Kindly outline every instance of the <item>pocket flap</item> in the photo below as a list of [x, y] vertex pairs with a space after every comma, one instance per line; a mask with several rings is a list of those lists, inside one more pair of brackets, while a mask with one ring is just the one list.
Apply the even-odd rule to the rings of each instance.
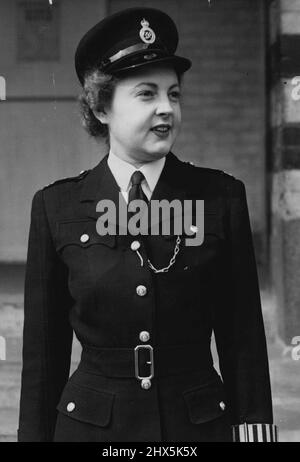
[[65, 220], [57, 223], [57, 243], [56, 250], [58, 251], [67, 245], [76, 245], [85, 248], [94, 245], [101, 244], [113, 248], [116, 243], [116, 236], [107, 234], [103, 235], [98, 234], [96, 227], [96, 220]]
[[225, 395], [222, 383], [218, 381], [205, 386], [194, 387], [194, 388], [183, 392], [184, 399], [188, 409], [189, 417], [192, 423], [196, 424], [200, 424], [217, 418], [224, 414], [226, 407]]
[[115, 395], [112, 393], [102, 391], [98, 391], [90, 388], [79, 386], [72, 383], [68, 383], [63, 393], [57, 408], [58, 411], [74, 419], [84, 422], [103, 427], [107, 426], [110, 422], [113, 403]]
[[219, 237], [220, 238], [224, 238], [224, 232], [222, 224], [222, 219], [219, 215], [215, 214], [210, 214], [206, 213], [205, 215], [204, 213], [204, 235], [214, 235]]

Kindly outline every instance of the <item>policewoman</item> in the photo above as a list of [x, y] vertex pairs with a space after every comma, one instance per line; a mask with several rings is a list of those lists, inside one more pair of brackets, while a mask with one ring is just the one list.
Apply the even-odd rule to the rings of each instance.
[[[178, 41], [177, 29], [171, 18], [159, 10], [147, 8], [133, 8], [111, 15], [98, 23], [80, 40], [75, 57], [76, 72], [83, 87], [81, 101], [84, 123], [91, 135], [108, 139], [108, 153], [96, 167], [76, 177], [60, 180], [38, 191], [33, 198], [25, 286], [25, 308], [22, 381], [18, 441], [140, 442], [275, 441], [277, 428], [273, 425], [268, 362], [255, 259], [244, 183], [220, 170], [191, 166], [170, 152], [180, 128], [181, 116], [180, 94], [182, 75], [192, 66], [190, 61], [175, 54]], [[115, 218], [116, 234], [98, 234], [99, 202], [106, 199], [117, 205], [123, 200], [127, 207], [134, 199], [178, 201], [204, 201], [204, 232], [202, 245], [189, 246], [183, 234], [136, 235], [120, 233], [117, 213]], [[81, 362], [75, 372], [69, 377], [73, 330], [82, 346]], [[212, 332], [215, 336], [219, 356], [220, 374], [214, 369], [210, 348]], [[194, 223], [191, 232], [201, 232]]]

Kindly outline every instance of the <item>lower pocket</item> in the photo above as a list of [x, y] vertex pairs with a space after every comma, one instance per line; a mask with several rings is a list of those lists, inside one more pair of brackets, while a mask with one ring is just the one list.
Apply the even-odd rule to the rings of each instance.
[[115, 394], [109, 392], [91, 389], [91, 388], [80, 386], [73, 383], [67, 383], [57, 407], [57, 410], [63, 414], [73, 419], [83, 422], [102, 427], [108, 426], [110, 422]]
[[184, 399], [187, 409], [190, 421], [194, 424], [200, 424], [211, 421], [220, 417], [224, 416], [227, 410], [227, 406], [223, 384], [220, 379], [219, 379], [198, 387], [196, 386], [191, 389], [184, 391], [183, 394]]

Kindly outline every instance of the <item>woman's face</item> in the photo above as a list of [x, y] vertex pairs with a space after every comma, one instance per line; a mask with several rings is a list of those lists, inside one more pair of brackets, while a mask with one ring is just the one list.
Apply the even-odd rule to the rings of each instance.
[[173, 68], [165, 66], [150, 67], [136, 71], [118, 82], [115, 89], [111, 105], [102, 113], [97, 116], [102, 123], [107, 123], [109, 128], [110, 144], [112, 151], [121, 158], [137, 166], [164, 157], [170, 150], [179, 132], [181, 118], [180, 95], [180, 88], [177, 76]]

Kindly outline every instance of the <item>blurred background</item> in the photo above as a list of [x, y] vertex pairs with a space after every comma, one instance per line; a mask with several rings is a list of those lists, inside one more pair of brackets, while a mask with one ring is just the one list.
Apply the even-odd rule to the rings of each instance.
[[[221, 169], [245, 182], [258, 267], [269, 354], [274, 404], [275, 423], [279, 426], [280, 441], [300, 441], [300, 349], [296, 349], [300, 339], [300, 0], [45, 0], [1, 0], [0, 5], [0, 253], [0, 441], [16, 441], [20, 384], [23, 316], [23, 290], [31, 201], [36, 190], [57, 179], [78, 174], [82, 170], [94, 167], [107, 152], [107, 148], [91, 139], [81, 127], [77, 99], [80, 90], [74, 70], [74, 52], [79, 40], [87, 30], [106, 15], [124, 8], [138, 5], [156, 7], [166, 11], [178, 25], [180, 40], [178, 53], [193, 60], [193, 68], [185, 75], [183, 99], [183, 123], [181, 133], [173, 151], [182, 160], [192, 161], [195, 165]], [[72, 369], [76, 366], [80, 348], [74, 341]]]

